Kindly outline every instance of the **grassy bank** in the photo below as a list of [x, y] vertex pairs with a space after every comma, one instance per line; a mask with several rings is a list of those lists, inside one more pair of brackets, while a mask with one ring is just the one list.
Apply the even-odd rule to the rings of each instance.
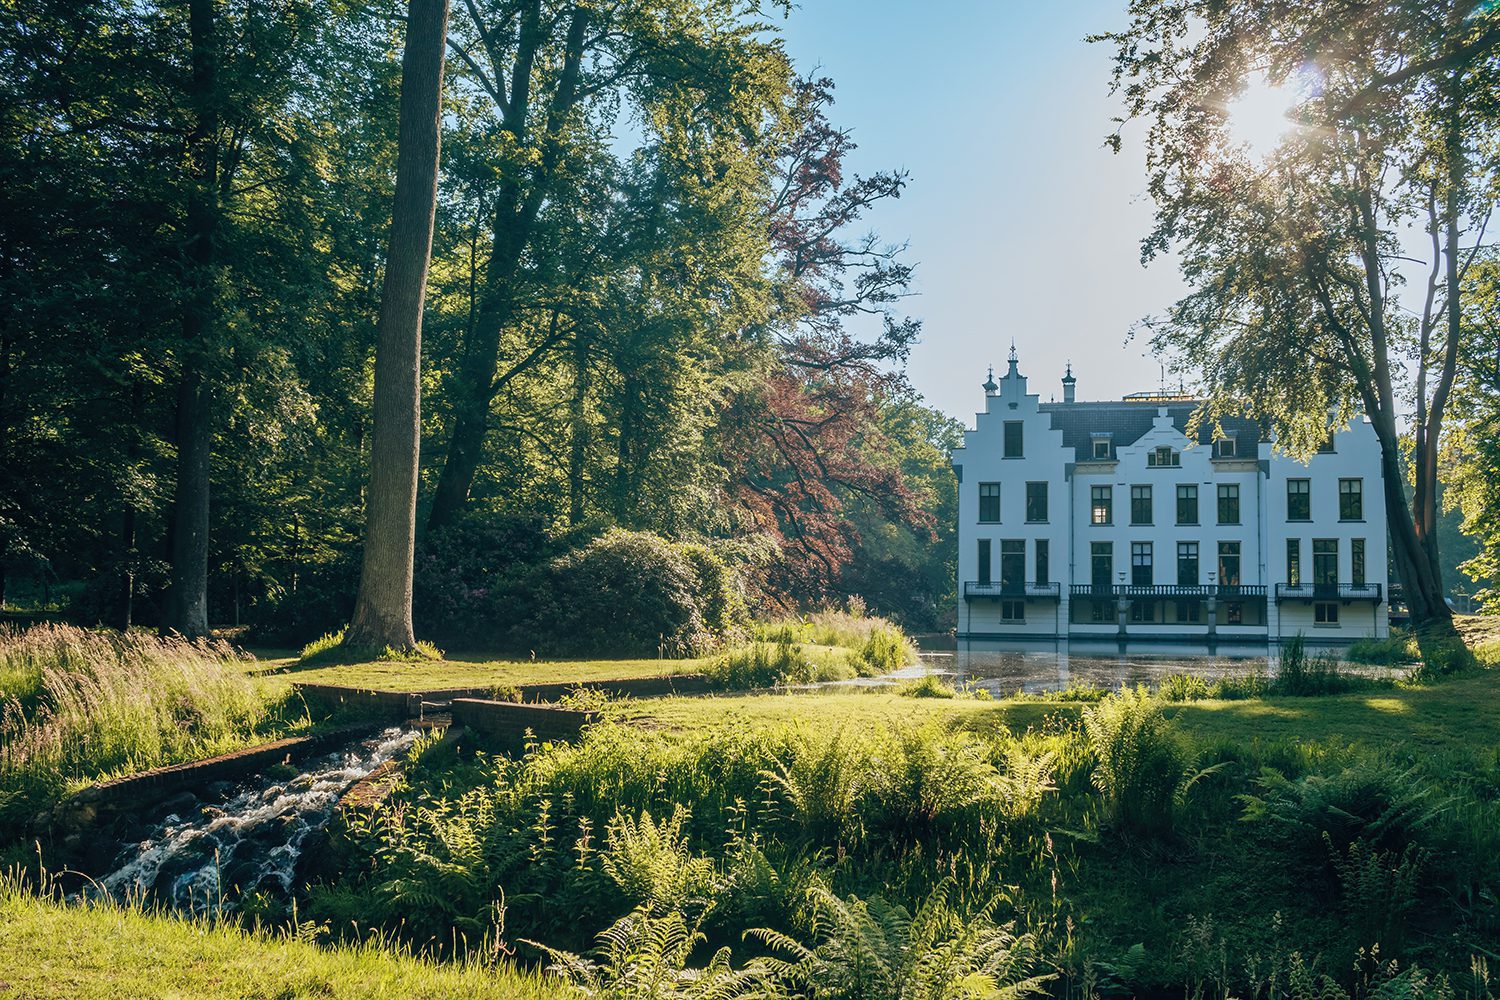
[[225, 644], [164, 639], [146, 632], [117, 633], [46, 624], [25, 630], [0, 629], [0, 838], [61, 794], [96, 780], [227, 752], [308, 727], [309, 723], [281, 685], [267, 683], [248, 674], [246, 660]]
[[[622, 704], [578, 745], [543, 748], [521, 762], [422, 757], [398, 800], [340, 842], [350, 876], [316, 895], [312, 909], [332, 926], [398, 929], [420, 943], [492, 927], [491, 886], [506, 888], [506, 933], [573, 950], [586, 949], [595, 933], [641, 907], [663, 920], [674, 913], [707, 937], [691, 960], [702, 965], [717, 947], [731, 948], [737, 963], [784, 955], [774, 941], [827, 948], [828, 918], [814, 919], [808, 903], [823, 892], [865, 911], [916, 913], [938, 893], [961, 911], [950, 931], [977, 913], [1026, 937], [1032, 950], [1016, 974], [1061, 974], [1071, 990], [1104, 994], [1323, 995], [1429, 989], [1439, 996], [1486, 996], [1469, 967], [1500, 939], [1500, 691], [1492, 672], [1432, 683], [1364, 688], [1340, 694], [1170, 701], [1152, 694], [993, 700], [843, 690], [647, 700]], [[861, 996], [823, 981], [812, 996]], [[441, 883], [440, 897], [411, 891]]]
[[126, 907], [65, 905], [0, 886], [0, 995], [65, 1000], [114, 1000], [122, 996], [145, 998], [222, 997], [264, 998], [339, 997], [465, 997], [477, 1000], [546, 1000], [572, 995], [505, 966], [436, 965], [373, 946], [328, 948], [281, 933], [256, 933], [202, 919], [169, 918]]

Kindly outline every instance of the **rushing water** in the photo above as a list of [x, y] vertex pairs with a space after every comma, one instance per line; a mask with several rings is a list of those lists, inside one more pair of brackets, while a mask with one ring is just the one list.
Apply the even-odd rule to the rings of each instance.
[[107, 892], [116, 898], [144, 895], [175, 909], [201, 912], [230, 902], [233, 891], [269, 890], [283, 896], [290, 893], [307, 838], [324, 829], [340, 797], [351, 785], [409, 746], [416, 736], [412, 731], [393, 728], [344, 750], [304, 763], [305, 770], [291, 778], [258, 777], [233, 788], [217, 801], [200, 800], [179, 807], [145, 829], [143, 838], [122, 848], [112, 871], [99, 880], [93, 892]]

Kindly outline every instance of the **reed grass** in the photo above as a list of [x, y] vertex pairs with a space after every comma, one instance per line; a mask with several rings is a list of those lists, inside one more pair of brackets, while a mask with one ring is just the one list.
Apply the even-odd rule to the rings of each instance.
[[22, 630], [0, 629], [0, 824], [18, 809], [39, 809], [49, 797], [79, 783], [203, 757], [239, 748], [291, 724], [281, 692], [247, 673], [240, 655], [224, 643], [163, 638], [144, 631], [94, 631], [47, 623]]

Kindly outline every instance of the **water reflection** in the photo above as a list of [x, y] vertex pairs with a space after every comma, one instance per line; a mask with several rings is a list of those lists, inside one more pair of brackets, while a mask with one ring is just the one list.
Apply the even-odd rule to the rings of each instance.
[[[1277, 667], [1276, 652], [1265, 644], [1220, 643], [1215, 646], [1132, 642], [1124, 646], [1111, 642], [1071, 641], [1011, 642], [956, 640], [950, 637], [923, 637], [919, 644], [925, 670], [950, 674], [955, 683], [985, 689], [996, 696], [1059, 690], [1074, 685], [1091, 685], [1113, 690], [1123, 684], [1154, 683], [1171, 674], [1187, 673], [1211, 680], [1227, 676], [1274, 675]], [[1309, 656], [1320, 651], [1309, 649]]]

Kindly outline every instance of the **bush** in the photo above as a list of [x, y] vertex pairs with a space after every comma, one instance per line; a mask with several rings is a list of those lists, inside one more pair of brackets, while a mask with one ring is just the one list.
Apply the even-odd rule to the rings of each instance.
[[1162, 704], [1143, 688], [1125, 690], [1088, 708], [1084, 714], [1084, 732], [1094, 760], [1093, 783], [1102, 796], [1106, 820], [1118, 830], [1145, 835], [1169, 834], [1173, 825], [1176, 800], [1186, 778], [1186, 754], [1162, 708]]
[[1327, 654], [1310, 657], [1306, 654], [1304, 637], [1300, 633], [1283, 643], [1277, 675], [1270, 685], [1270, 694], [1298, 696], [1314, 696], [1340, 693], [1368, 684], [1366, 680], [1341, 673], [1337, 659]]
[[1349, 646], [1345, 657], [1351, 662], [1372, 665], [1396, 666], [1419, 663], [1421, 655], [1414, 636], [1399, 628], [1392, 628], [1389, 636], [1383, 639], [1365, 638], [1357, 640]]
[[[413, 613], [417, 632], [454, 645], [493, 645], [501, 642], [518, 607], [525, 608], [528, 575], [547, 559], [551, 547], [541, 518], [530, 516], [490, 516], [482, 519], [475, 517], [432, 533], [421, 542], [416, 553], [414, 567]], [[497, 617], [497, 609], [506, 609], [511, 613], [504, 619]]]
[[890, 672], [909, 665], [916, 660], [915, 648], [899, 628], [888, 624], [881, 624], [871, 630], [857, 651], [861, 674], [877, 675]]
[[729, 625], [737, 626], [742, 603], [729, 570], [706, 549], [673, 543], [655, 534], [615, 530], [554, 560], [531, 579], [536, 593], [517, 639], [545, 649], [548, 655], [619, 655], [702, 656], [720, 644]]

